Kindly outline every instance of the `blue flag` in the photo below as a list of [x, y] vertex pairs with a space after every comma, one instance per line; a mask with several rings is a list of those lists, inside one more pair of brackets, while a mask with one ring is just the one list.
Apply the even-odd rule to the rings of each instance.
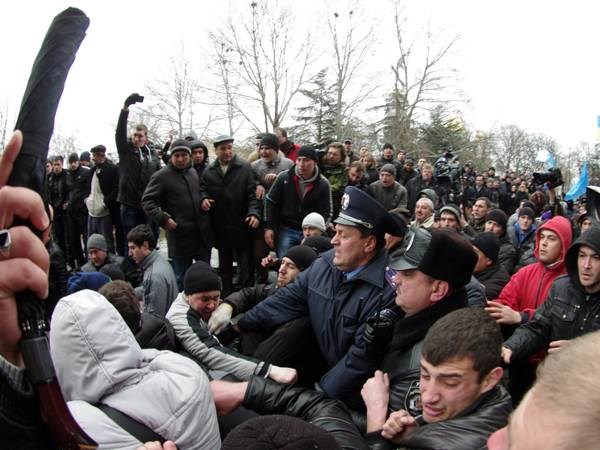
[[546, 164], [548, 169], [556, 167], [556, 161], [554, 156], [551, 151], [547, 151], [547, 157]]
[[579, 177], [566, 194], [564, 198], [566, 201], [570, 200], [574, 200], [585, 194], [589, 179], [587, 161], [585, 161], [583, 166]]

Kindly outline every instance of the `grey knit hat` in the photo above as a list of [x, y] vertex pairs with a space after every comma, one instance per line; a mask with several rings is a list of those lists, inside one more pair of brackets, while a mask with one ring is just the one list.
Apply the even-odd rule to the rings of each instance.
[[102, 235], [97, 233], [93, 233], [95, 234], [90, 235], [87, 241], [87, 249], [95, 249], [99, 250], [104, 251], [106, 252], [108, 248], [106, 238]]

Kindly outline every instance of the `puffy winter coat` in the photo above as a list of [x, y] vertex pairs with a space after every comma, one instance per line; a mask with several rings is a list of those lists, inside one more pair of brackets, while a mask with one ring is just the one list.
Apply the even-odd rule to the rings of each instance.
[[201, 197], [197, 172], [191, 167], [184, 169], [178, 169], [170, 163], [152, 176], [142, 196], [142, 206], [148, 217], [164, 228], [168, 218], [173, 219], [177, 224], [176, 230], [171, 231], [167, 230], [166, 233], [169, 257], [178, 257], [193, 256], [201, 254], [208, 248], [212, 247], [214, 243], [214, 237], [208, 214], [201, 209]]
[[539, 255], [539, 238], [541, 231], [547, 229], [553, 231], [559, 236], [562, 246], [561, 253], [557, 262], [551, 266], [546, 266], [539, 262], [525, 266], [512, 276], [509, 282], [501, 291], [497, 301], [510, 307], [514, 310], [522, 313], [522, 322], [526, 321], [532, 317], [536, 309], [546, 300], [550, 287], [555, 279], [566, 272], [565, 263], [565, 256], [572, 240], [570, 223], [566, 218], [557, 216], [541, 225], [536, 232], [536, 243], [534, 253], [537, 259]]
[[331, 398], [341, 398], [358, 391], [364, 382], [374, 371], [375, 363], [367, 352], [363, 336], [366, 319], [377, 312], [381, 303], [383, 307], [393, 304], [394, 292], [384, 278], [384, 274], [388, 259], [386, 251], [379, 251], [364, 269], [350, 280], [343, 280], [343, 273], [333, 265], [333, 249], [318, 257], [310, 267], [300, 273], [294, 282], [283, 288], [278, 289], [269, 297], [247, 312], [238, 324], [242, 330], [268, 330], [294, 319], [308, 315], [310, 319], [320, 349], [330, 369], [320, 380], [321, 387]]
[[136, 449], [141, 443], [118, 426], [94, 405], [101, 403], [108, 405], [145, 425], [166, 439], [175, 441], [179, 449], [219, 449], [220, 441], [216, 413], [207, 377], [197, 364], [189, 359], [171, 352], [140, 348], [131, 332], [115, 308], [101, 295], [93, 291], [83, 290], [60, 300], [53, 315], [50, 342], [52, 356], [63, 394], [74, 417], [84, 430], [105, 449]]

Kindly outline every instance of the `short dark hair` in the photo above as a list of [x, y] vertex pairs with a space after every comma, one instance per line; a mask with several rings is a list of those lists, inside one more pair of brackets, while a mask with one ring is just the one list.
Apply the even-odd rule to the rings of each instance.
[[484, 196], [483, 197], [479, 197], [475, 200], [478, 201], [482, 201], [486, 203], [487, 208], [491, 208], [492, 206], [492, 204], [489, 198]]
[[146, 224], [138, 225], [131, 229], [127, 235], [127, 241], [132, 242], [138, 247], [142, 246], [145, 241], [147, 241], [150, 250], [154, 249], [156, 245], [156, 239], [150, 227]]
[[61, 155], [55, 155], [51, 158], [52, 162], [55, 162], [60, 161], [61, 163], [64, 162], [64, 157]]
[[123, 318], [130, 330], [135, 334], [141, 329], [141, 314], [139, 302], [131, 285], [127, 282], [121, 280], [117, 280], [105, 284], [98, 292], [106, 298], [115, 308]]
[[474, 368], [479, 374], [478, 378], [480, 383], [495, 367], [500, 366], [503, 338], [500, 327], [492, 317], [482, 308], [467, 307], [452, 312], [437, 321], [429, 330], [425, 338], [422, 350], [422, 357], [429, 363], [435, 366], [454, 359], [468, 357], [472, 359]]

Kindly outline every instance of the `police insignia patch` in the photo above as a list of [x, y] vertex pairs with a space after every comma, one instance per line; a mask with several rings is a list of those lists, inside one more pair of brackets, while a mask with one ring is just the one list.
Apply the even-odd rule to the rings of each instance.
[[420, 389], [420, 381], [414, 381], [410, 386], [406, 394], [404, 404], [404, 408], [412, 417], [422, 414], [422, 407]]
[[347, 209], [349, 205], [350, 197], [347, 193], [343, 193], [345, 194], [342, 196], [341, 204], [341, 208], [342, 210], [346, 210]]

